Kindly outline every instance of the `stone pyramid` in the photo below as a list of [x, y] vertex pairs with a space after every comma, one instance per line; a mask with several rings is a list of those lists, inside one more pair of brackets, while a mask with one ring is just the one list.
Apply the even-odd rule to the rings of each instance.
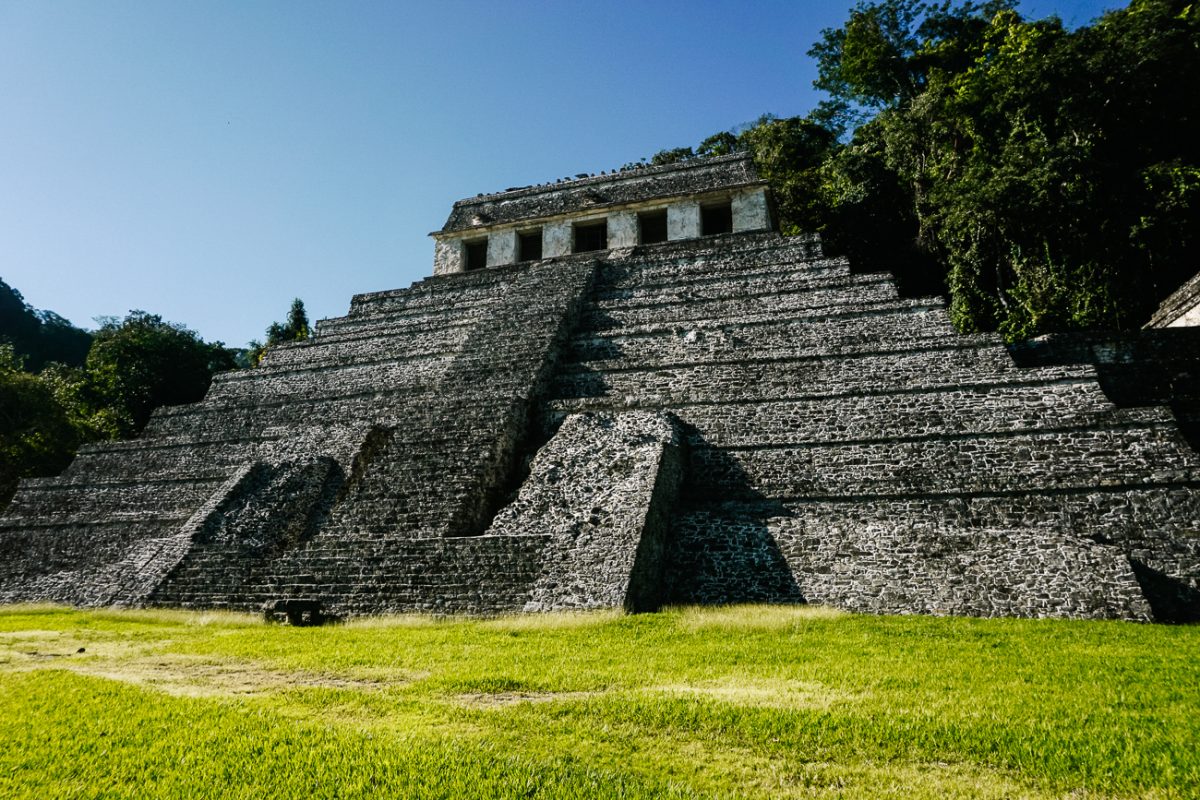
[[1028, 349], [1020, 364], [994, 335], [962, 336], [953, 331], [941, 300], [903, 298], [888, 274], [855, 274], [845, 260], [823, 257], [816, 239], [773, 233], [769, 193], [746, 157], [737, 155], [512, 190], [458, 202], [436, 240], [435, 275], [404, 289], [355, 296], [347, 316], [321, 321], [312, 340], [271, 349], [260, 367], [218, 375], [203, 402], [158, 410], [139, 439], [86, 446], [61, 477], [25, 481], [0, 522], [0, 600], [253, 609], [281, 601], [312, 602], [334, 616], [407, 611], [470, 613], [609, 607], [640, 611], [674, 603], [811, 602], [870, 612], [1185, 620], [1200, 618], [1200, 461], [1167, 405], [1115, 403], [1100, 382], [1103, 366]]

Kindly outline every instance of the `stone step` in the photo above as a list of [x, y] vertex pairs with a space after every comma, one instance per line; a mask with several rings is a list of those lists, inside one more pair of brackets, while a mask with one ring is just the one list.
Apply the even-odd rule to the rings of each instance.
[[390, 360], [427, 356], [431, 354], [453, 352], [460, 347], [471, 326], [465, 325], [430, 328], [405, 328], [390, 330], [382, 325], [357, 333], [314, 337], [304, 342], [268, 348], [259, 367], [311, 367]]
[[599, 327], [589, 328], [583, 325], [577, 330], [577, 334], [603, 337], [637, 335], [669, 328], [684, 332], [725, 324], [741, 326], [751, 326], [775, 323], [807, 324], [846, 319], [886, 317], [897, 314], [945, 311], [945, 305], [939, 299], [921, 299], [905, 298], [900, 300], [876, 302], [859, 307], [831, 306], [784, 314], [756, 311], [725, 318], [712, 318], [704, 316], [657, 321], [647, 314], [645, 318], [617, 321], [611, 317], [599, 319]]
[[733, 320], [707, 321], [688, 326], [669, 323], [612, 331], [594, 332], [583, 330], [575, 333], [563, 357], [567, 369], [598, 362], [622, 360], [634, 364], [647, 360], [660, 363], [672, 361], [717, 360], [720, 353], [734, 353], [745, 358], [832, 356], [858, 352], [873, 345], [890, 349], [957, 339], [943, 307], [907, 307], [903, 309], [797, 320], [768, 317], [749, 322]]
[[[966, 520], [959, 509], [966, 503], [959, 500], [915, 504], [883, 499], [853, 521], [839, 515], [840, 508], [817, 502], [795, 511], [717, 503], [685, 511], [676, 519], [671, 565], [667, 577], [673, 603], [745, 602], [746, 588], [766, 593], [799, 595], [808, 601], [873, 613], [912, 613], [1037, 616], [1149, 618], [1150, 610], [1126, 557], [1116, 548], [1061, 530], [1054, 525], [1005, 527], [998, 519]], [[1021, 518], [1024, 498], [1005, 498]], [[762, 580], [763, 573], [775, 577], [774, 583]]]
[[657, 304], [633, 305], [591, 306], [583, 316], [579, 327], [596, 331], [606, 331], [640, 325], [673, 323], [684, 324], [700, 321], [737, 321], [772, 317], [797, 319], [840, 312], [854, 312], [891, 309], [899, 310], [916, 306], [928, 307], [935, 304], [929, 300], [919, 301], [897, 299], [894, 284], [879, 282], [855, 290], [848, 286], [744, 296], [730, 295], [722, 298], [694, 301], [682, 299]]
[[842, 259], [827, 259], [822, 257], [812, 241], [801, 237], [784, 237], [771, 235], [754, 238], [745, 238], [735, 242], [733, 238], [718, 238], [675, 243], [636, 248], [630, 253], [604, 261], [598, 280], [601, 285], [607, 283], [613, 275], [638, 274], [653, 278], [657, 274], [715, 273], [743, 268], [755, 268], [767, 264], [809, 264], [819, 268], [842, 268], [846, 262]]
[[1200, 461], [1171, 424], [1161, 423], [1107, 429], [1083, 428], [917, 440], [737, 448], [698, 447], [691, 451], [688, 491], [698, 496], [765, 497], [780, 500], [810, 497], [872, 497], [969, 494], [982, 492], [1082, 490], [1099, 486], [1200, 483]]
[[850, 396], [894, 392], [899, 386], [908, 391], [986, 386], [1017, 381], [1052, 381], [1094, 378], [1095, 370], [1086, 366], [1047, 367], [1034, 370], [1017, 367], [1004, 349], [980, 340], [968, 340], [947, 346], [909, 351], [826, 358], [661, 364], [607, 370], [587, 369], [558, 373], [547, 395], [556, 411], [603, 404], [560, 404], [556, 401], [589, 398], [611, 398], [612, 407], [668, 407], [683, 403], [766, 400], [841, 395]]
[[225, 425], [217, 429], [231, 438], [225, 439], [184, 437], [144, 438], [123, 443], [137, 447], [95, 448], [80, 453], [60, 478], [64, 483], [87, 483], [100, 480], [130, 481], [150, 476], [157, 478], [207, 478], [232, 474], [236, 467], [255, 461], [276, 462], [312, 455], [326, 455], [342, 461], [347, 459], [366, 433], [365, 427], [340, 425], [270, 430], [258, 436], [238, 438]]
[[142, 435], [144, 439], [157, 439], [163, 436], [174, 437], [193, 434], [207, 438], [216, 438], [216, 431], [226, 424], [231, 436], [239, 438], [258, 436], [264, 431], [275, 427], [296, 425], [302, 427], [320, 424], [343, 424], [348, 418], [368, 424], [376, 420], [383, 420], [427, 406], [433, 387], [403, 386], [382, 390], [378, 388], [344, 390], [339, 386], [321, 395], [292, 397], [279, 395], [268, 398], [256, 397], [235, 397], [220, 401], [208, 399], [196, 404], [156, 409]]
[[506, 287], [524, 267], [511, 267], [475, 271], [439, 276], [429, 276], [405, 288], [358, 294], [353, 296], [350, 309], [351, 315], [368, 315], [424, 305], [434, 306], [449, 298], [455, 301], [476, 296], [488, 296]]
[[682, 259], [666, 261], [657, 261], [634, 258], [606, 263], [599, 272], [595, 287], [598, 294], [639, 289], [650, 291], [666, 288], [682, 288], [697, 287], [737, 280], [762, 280], [772, 275], [795, 280], [830, 280], [847, 277], [852, 273], [845, 259], [811, 259], [800, 253], [774, 254], [764, 251], [740, 255], [717, 255], [701, 260]]
[[308, 394], [318, 394], [335, 385], [341, 390], [370, 389], [377, 391], [405, 386], [427, 386], [435, 382], [454, 360], [453, 354], [442, 353], [401, 360], [390, 360], [373, 363], [357, 363], [333, 367], [260, 368], [220, 374], [216, 376], [206, 398], [208, 402], [239, 398], [293, 397]]
[[888, 290], [895, 296], [895, 284], [890, 275], [880, 274], [855, 275], [786, 268], [772, 264], [760, 271], [747, 271], [698, 277], [685, 281], [666, 281], [656, 284], [639, 282], [631, 286], [598, 286], [591, 299], [593, 306], [598, 309], [653, 307], [677, 303], [691, 303], [735, 297], [744, 298], [808, 291], [838, 290], [843, 291], [867, 291]]
[[103, 519], [123, 515], [154, 515], [158, 517], [186, 517], [218, 488], [228, 476], [216, 474], [206, 477], [189, 477], [170, 479], [145, 478], [129, 481], [108, 480], [76, 483], [53, 478], [24, 482], [5, 512], [6, 521], [34, 520], [40, 523], [61, 522], [72, 519]]
[[398, 333], [407, 329], [418, 330], [435, 330], [479, 323], [488, 317], [489, 311], [499, 298], [498, 294], [473, 297], [448, 298], [436, 305], [383, 309], [373, 313], [360, 313], [320, 320], [317, 327], [316, 338], [323, 339], [333, 336], [361, 333], [377, 329], [387, 329]]
[[[1090, 379], [1055, 383], [1035, 382], [912, 392], [816, 398], [678, 405], [666, 408], [693, 430], [689, 440], [694, 446], [701, 443], [716, 447], [741, 447], [905, 439], [987, 433], [1004, 433], [1052, 428], [1106, 427], [1173, 423], [1170, 410], [1160, 407], [1129, 409], [1115, 407]], [[566, 413], [542, 408], [542, 431], [553, 430]]]

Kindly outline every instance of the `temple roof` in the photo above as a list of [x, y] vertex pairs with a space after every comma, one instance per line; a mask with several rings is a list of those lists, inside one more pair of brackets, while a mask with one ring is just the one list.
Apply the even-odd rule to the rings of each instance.
[[436, 233], [445, 234], [585, 211], [664, 198], [701, 194], [751, 185], [762, 185], [749, 154], [738, 153], [725, 156], [697, 159], [668, 165], [643, 167], [574, 180], [515, 189], [456, 201], [444, 227]]

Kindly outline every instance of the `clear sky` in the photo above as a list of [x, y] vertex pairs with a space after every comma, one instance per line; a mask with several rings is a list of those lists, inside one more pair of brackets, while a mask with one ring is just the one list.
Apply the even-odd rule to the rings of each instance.
[[[426, 234], [441, 227], [454, 199], [619, 166], [667, 147], [694, 145], [707, 135], [753, 120], [766, 111], [783, 117], [806, 113], [820, 98], [811, 88], [815, 67], [805, 54], [823, 28], [842, 24], [851, 1], [747, 2], [585, 0], [552, 2], [298, 2], [0, 0], [0, 276], [36, 307], [54, 310], [81, 326], [94, 327], [93, 318], [141, 308], [235, 346], [257, 337], [300, 296], [313, 319], [345, 313], [352, 293], [401, 287], [430, 273], [433, 241]], [[1059, 16], [1077, 26], [1124, 2], [1096, 0], [1026, 0], [1021, 9], [1029, 17]]]

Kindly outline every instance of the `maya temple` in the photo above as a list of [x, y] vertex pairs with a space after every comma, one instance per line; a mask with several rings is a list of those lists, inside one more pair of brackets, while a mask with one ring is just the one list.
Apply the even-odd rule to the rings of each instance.
[[845, 259], [824, 257], [815, 237], [783, 237], [774, 230], [771, 194], [746, 155], [732, 155], [512, 190], [457, 202], [435, 240], [434, 275], [407, 288], [355, 296], [344, 317], [323, 320], [310, 340], [270, 349], [260, 367], [219, 374], [201, 403], [159, 409], [137, 440], [88, 445], [60, 477], [24, 481], [0, 522], [0, 601], [238, 609], [299, 608], [334, 616], [410, 611], [470, 614], [611, 607], [643, 612], [671, 603], [808, 602], [865, 612], [1077, 617], [1181, 621], [1200, 619], [1200, 454], [1194, 448], [1200, 362], [1189, 315], [1200, 285], [1167, 302], [1147, 330], [1121, 337], [1053, 336], [1008, 349], [996, 335], [960, 335], [952, 329], [942, 299], [902, 297], [889, 273], [859, 274]]

